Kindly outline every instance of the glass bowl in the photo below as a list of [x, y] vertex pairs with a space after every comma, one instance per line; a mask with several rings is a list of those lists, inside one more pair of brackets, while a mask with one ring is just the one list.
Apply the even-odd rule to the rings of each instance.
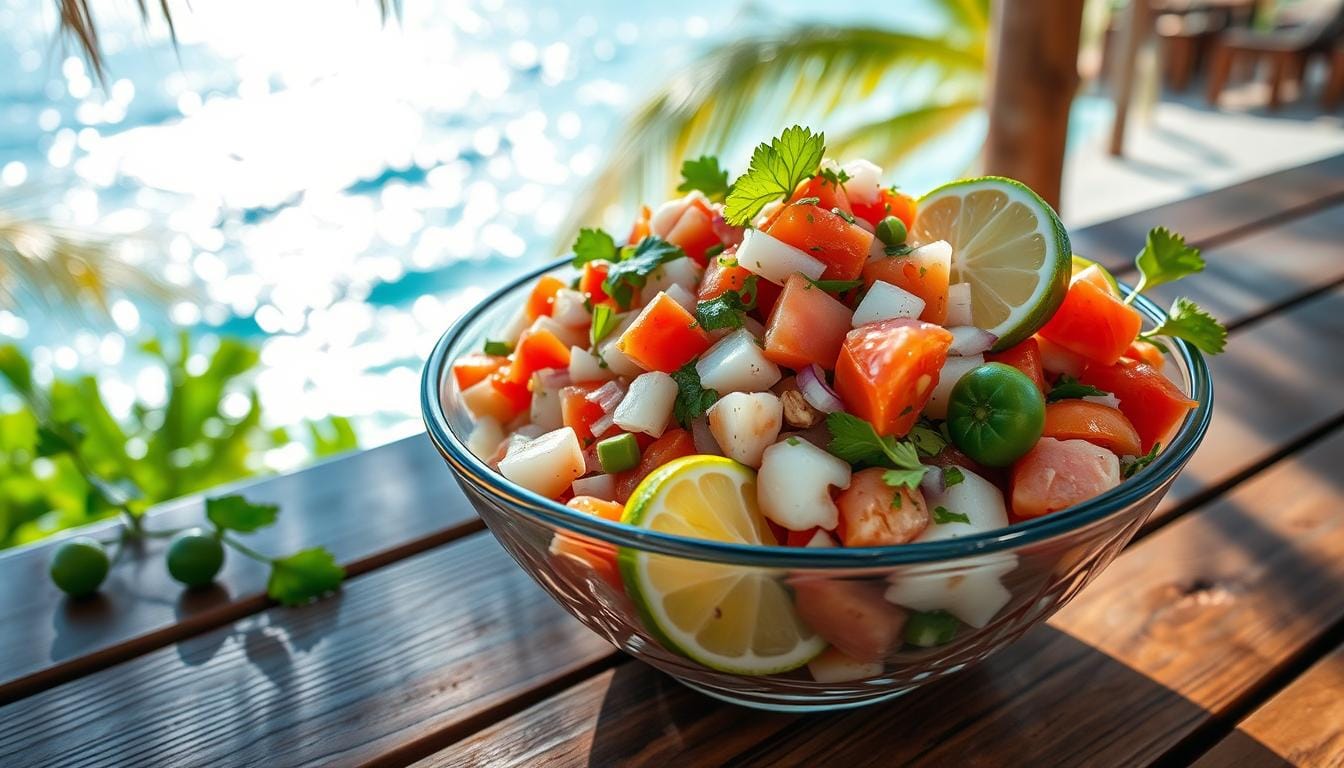
[[[428, 433], [482, 519], [517, 563], [568, 612], [616, 647], [708, 695], [750, 707], [788, 711], [812, 711], [859, 706], [888, 699], [986, 658], [1062, 607], [1116, 556], [1156, 507], [1205, 434], [1211, 417], [1212, 386], [1201, 354], [1181, 341], [1172, 341], [1167, 373], [1200, 405], [1193, 409], [1170, 444], [1150, 466], [1113, 490], [1073, 508], [987, 533], [945, 540], [875, 548], [800, 548], [751, 546], [680, 537], [636, 528], [577, 512], [508, 481], [466, 448], [472, 422], [449, 373], [451, 361], [466, 352], [479, 350], [490, 331], [505, 327], [539, 275], [553, 271], [567, 281], [574, 272], [563, 262], [546, 266], [505, 286], [460, 318], [435, 346], [422, 377], [422, 410]], [[642, 554], [665, 565], [694, 560], [701, 572], [709, 562], [723, 575], [755, 580], [758, 589], [793, 600], [802, 632], [813, 650], [826, 642], [848, 654], [848, 662], [829, 651], [809, 664], [774, 674], [741, 674], [702, 664], [676, 650], [665, 632], [649, 625], [647, 609], [623, 587], [617, 555], [628, 559]], [[765, 638], [771, 628], [741, 623], [726, 628], [709, 617], [687, 633], [754, 632]], [[1135, 303], [1149, 325], [1163, 317], [1159, 307], [1140, 296]], [[926, 645], [905, 642], [907, 633]]]

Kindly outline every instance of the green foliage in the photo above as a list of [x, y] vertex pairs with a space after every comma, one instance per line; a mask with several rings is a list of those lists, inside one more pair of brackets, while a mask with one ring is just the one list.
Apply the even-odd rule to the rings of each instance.
[[[170, 355], [156, 339], [143, 344], [141, 350], [161, 363], [168, 383], [166, 401], [160, 407], [136, 401], [125, 419], [112, 416], [93, 375], [56, 380], [45, 386], [33, 381], [29, 363], [19, 348], [0, 344], [0, 391], [7, 389], [19, 396], [20, 407], [0, 415], [0, 548], [34, 541], [60, 530], [118, 514], [122, 506], [137, 514], [154, 504], [248, 477], [261, 471], [260, 452], [295, 440], [286, 430], [265, 430], [261, 425], [261, 407], [248, 378], [259, 362], [258, 350], [237, 339], [222, 339], [199, 371], [188, 363], [195, 351], [184, 333]], [[325, 456], [357, 448], [356, 436], [347, 419], [335, 417], [305, 427], [314, 455]], [[234, 393], [245, 399], [246, 408], [226, 414], [221, 404]]]

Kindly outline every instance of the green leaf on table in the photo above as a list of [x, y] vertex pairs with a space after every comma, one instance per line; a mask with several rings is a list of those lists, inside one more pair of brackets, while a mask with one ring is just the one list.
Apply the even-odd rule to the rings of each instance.
[[728, 172], [720, 166], [718, 157], [703, 155], [696, 159], [684, 161], [681, 168], [682, 181], [676, 190], [684, 193], [698, 190], [705, 194], [711, 201], [723, 201], [730, 191], [731, 186], [728, 179]]
[[279, 512], [278, 506], [250, 502], [240, 495], [231, 495], [206, 500], [206, 516], [217, 528], [245, 533], [252, 532], [271, 525], [275, 523]]
[[1167, 317], [1160, 325], [1141, 337], [1152, 344], [1151, 336], [1164, 336], [1183, 339], [1207, 354], [1218, 354], [1224, 351], [1228, 332], [1220, 322], [1190, 299], [1180, 297], [1175, 300], [1168, 313]]
[[570, 264], [577, 268], [588, 262], [596, 260], [616, 261], [619, 254], [615, 241], [610, 234], [601, 229], [593, 228], [581, 228], [573, 247], [574, 256]]
[[825, 151], [824, 133], [813, 134], [810, 129], [796, 125], [787, 129], [777, 138], [757, 146], [750, 161], [748, 171], [737, 179], [726, 199], [725, 220], [736, 226], [745, 225], [770, 202], [789, 197], [800, 182], [816, 173]]
[[1149, 231], [1144, 249], [1137, 256], [1135, 262], [1140, 274], [1139, 282], [1125, 302], [1132, 301], [1133, 297], [1147, 289], [1177, 280], [1183, 277], [1200, 272], [1206, 267], [1198, 248], [1187, 245], [1183, 237], [1159, 226]]
[[293, 606], [308, 602], [338, 588], [345, 577], [345, 570], [335, 560], [332, 554], [324, 548], [318, 547], [299, 551], [291, 555], [273, 560], [267, 587], [267, 595], [285, 605]]

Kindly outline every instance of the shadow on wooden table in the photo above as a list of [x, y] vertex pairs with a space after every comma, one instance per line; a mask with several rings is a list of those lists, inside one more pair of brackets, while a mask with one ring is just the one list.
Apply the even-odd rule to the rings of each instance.
[[[1040, 626], [1018, 642], [1013, 653], [999, 654], [979, 665], [884, 704], [836, 713], [801, 715], [760, 712], [725, 704], [690, 690], [642, 663], [625, 663], [612, 672], [587, 756], [588, 766], [657, 765], [881, 766], [919, 764], [973, 766], [1040, 765], [1048, 754], [1050, 765], [1098, 765], [1093, 749], [1131, 732], [1203, 720], [1207, 715], [1202, 708], [1156, 682], [1051, 626]], [[1032, 684], [1051, 687], [1060, 698], [1075, 698], [1078, 706], [1052, 712], [1071, 711], [1071, 720], [1093, 718], [1088, 701], [1105, 698], [1107, 706], [1094, 709], [1115, 712], [1117, 699], [1133, 702], [1132, 717], [1123, 722], [1098, 718], [1089, 740], [1063, 743], [1052, 737], [1053, 722], [1017, 705], [1012, 693]], [[1269, 749], [1240, 733], [1236, 736], [1253, 742], [1240, 752], [1262, 766], [1289, 765]], [[1023, 655], [1070, 660], [1072, 670], [1014, 665]], [[1090, 687], [1089, 680], [1108, 680], [1104, 688]]]

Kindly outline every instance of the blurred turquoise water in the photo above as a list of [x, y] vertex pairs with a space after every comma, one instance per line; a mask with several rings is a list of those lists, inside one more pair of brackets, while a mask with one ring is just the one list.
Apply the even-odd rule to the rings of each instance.
[[[812, 20], [938, 29], [943, 20], [917, 3], [878, 4], [848, 13], [799, 2], [771, 3], [768, 11], [743, 4], [690, 0], [676, 4], [476, 2], [405, 4], [403, 21], [380, 27], [374, 7], [354, 0], [247, 1], [177, 4], [180, 45], [176, 53], [158, 22], [146, 30], [128, 10], [97, 2], [107, 57], [107, 89], [97, 86], [83, 62], [53, 43], [54, 15], [47, 0], [0, 0], [0, 206], [74, 225], [134, 237], [126, 256], [192, 292], [191, 298], [163, 308], [121, 300], [106, 327], [85, 327], [72, 318], [0, 313], [0, 335], [15, 337], [32, 353], [39, 378], [94, 368], [113, 411], [129, 407], [132, 397], [161, 398], [166, 383], [134, 353], [132, 340], [179, 325], [206, 341], [220, 332], [250, 337], [261, 345], [265, 369], [256, 380], [268, 418], [276, 425], [335, 413], [353, 417], [367, 445], [418, 430], [416, 383], [424, 356], [448, 323], [492, 288], [555, 253], [554, 235], [574, 191], [599, 167], [625, 113], [699, 50], [759, 25]], [[979, 125], [969, 125], [964, 133], [899, 178], [903, 187], [918, 192], [963, 169], [977, 149]], [[266, 460], [278, 469], [304, 461], [301, 448], [290, 448]]]

